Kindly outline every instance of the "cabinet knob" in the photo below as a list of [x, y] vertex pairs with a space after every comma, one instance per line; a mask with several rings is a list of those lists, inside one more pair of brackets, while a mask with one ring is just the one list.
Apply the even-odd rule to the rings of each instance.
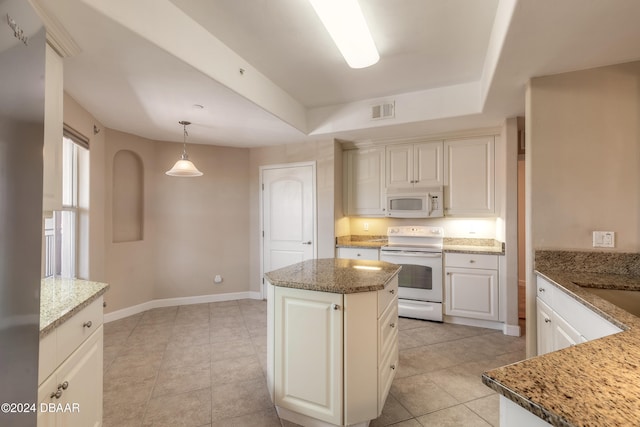
[[542, 287], [537, 290], [542, 293], [545, 292], [545, 288], [542, 288]]
[[64, 381], [63, 383], [58, 385], [57, 389], [60, 390], [65, 390], [67, 389], [69, 385], [68, 381]]
[[305, 241], [307, 242], [302, 242], [303, 245], [311, 245], [312, 243], [312, 241]]
[[469, 262], [473, 264], [473, 263], [477, 262], [475, 260], [471, 259]]
[[55, 392], [52, 392], [50, 396], [50, 398], [54, 398], [59, 399], [62, 395], [62, 391], [63, 390], [59, 389]]
[[84, 323], [83, 326], [83, 327], [90, 328], [92, 327], [92, 322], [90, 321], [88, 321]]
[[395, 328], [395, 323], [391, 322], [393, 323], [389, 323], [391, 324], [389, 325], [391, 328]]
[[549, 318], [545, 318], [545, 323], [550, 323], [551, 321], [551, 319]]
[[388, 291], [393, 295], [394, 293], [395, 295], [395, 289], [392, 289]]
[[340, 305], [336, 304], [333, 304], [332, 306], [333, 310], [340, 310]]
[[359, 253], [356, 254], [357, 257], [361, 257], [361, 254]]
[[390, 367], [393, 371], [394, 370], [396, 369], [396, 365], [395, 364], [391, 364]]

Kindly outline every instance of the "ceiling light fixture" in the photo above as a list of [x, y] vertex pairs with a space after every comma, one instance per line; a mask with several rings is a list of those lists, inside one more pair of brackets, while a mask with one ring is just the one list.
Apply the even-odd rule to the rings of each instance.
[[176, 162], [172, 169], [166, 172], [166, 175], [172, 176], [185, 177], [195, 177], [203, 175], [188, 158], [186, 150], [186, 137], [188, 134], [185, 126], [192, 124], [187, 121], [179, 121], [179, 124], [183, 125], [183, 152], [180, 160]]
[[365, 68], [378, 62], [379, 55], [357, 0], [309, 0], [323, 24], [331, 36], [350, 68]]

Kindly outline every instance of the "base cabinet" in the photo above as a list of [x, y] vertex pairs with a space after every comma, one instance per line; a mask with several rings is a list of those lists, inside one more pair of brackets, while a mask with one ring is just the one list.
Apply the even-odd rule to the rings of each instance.
[[537, 331], [537, 354], [540, 355], [622, 331], [622, 330], [594, 312], [546, 280], [541, 277], [537, 277], [536, 319]]
[[42, 339], [40, 346], [40, 384], [38, 390], [38, 427], [98, 427], [102, 425], [103, 367], [103, 351], [102, 298], [99, 298]]
[[445, 254], [445, 314], [449, 315], [484, 320], [499, 321], [499, 295], [498, 260], [496, 255]]
[[267, 378], [272, 398], [282, 418], [303, 425], [356, 425], [377, 418], [381, 413], [398, 365], [398, 339], [397, 276], [384, 290], [349, 294], [340, 294], [289, 288], [269, 285]]

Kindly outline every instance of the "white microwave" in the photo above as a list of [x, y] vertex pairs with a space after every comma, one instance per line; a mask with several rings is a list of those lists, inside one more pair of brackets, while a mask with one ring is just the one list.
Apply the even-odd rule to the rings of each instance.
[[387, 190], [386, 194], [385, 213], [386, 216], [396, 218], [432, 218], [444, 216], [443, 199], [443, 191], [441, 186], [437, 188], [427, 188], [403, 190]]

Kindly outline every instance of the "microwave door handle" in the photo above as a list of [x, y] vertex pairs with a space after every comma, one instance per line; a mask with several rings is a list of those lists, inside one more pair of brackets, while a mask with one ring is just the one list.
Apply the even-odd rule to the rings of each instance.
[[428, 216], [432, 216], [431, 215], [433, 212], [433, 201], [431, 193], [429, 193], [427, 194], [428, 204]]

